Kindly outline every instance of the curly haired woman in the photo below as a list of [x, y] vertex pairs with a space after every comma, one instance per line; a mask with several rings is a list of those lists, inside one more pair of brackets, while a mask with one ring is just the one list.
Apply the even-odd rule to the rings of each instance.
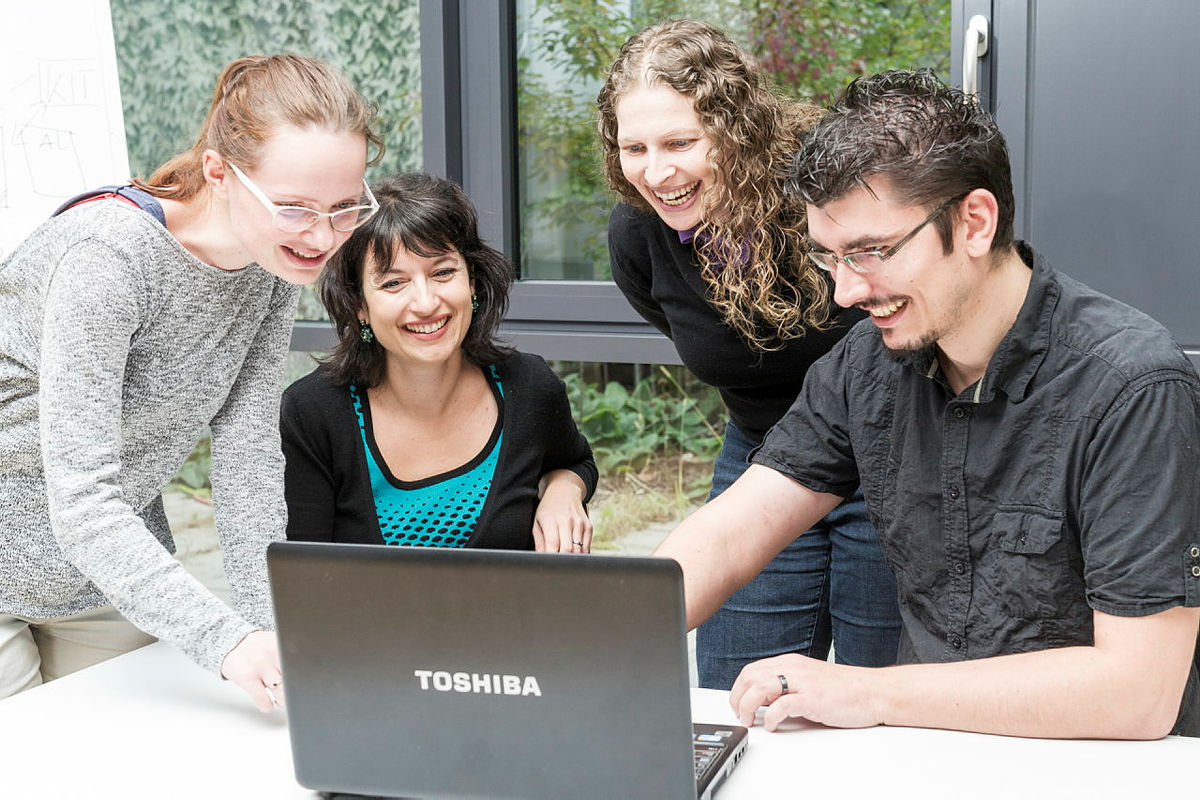
[[[746, 458], [794, 401], [809, 366], [828, 351], [862, 313], [834, 307], [826, 278], [804, 263], [806, 224], [802, 207], [785, 197], [782, 176], [804, 132], [821, 114], [815, 107], [786, 100], [768, 89], [755, 63], [721, 31], [700, 21], [676, 20], [645, 29], [625, 42], [599, 95], [599, 128], [608, 182], [622, 200], [611, 213], [608, 232], [613, 278], [636, 311], [673, 341], [682, 361], [697, 377], [719, 390], [730, 414], [722, 450], [715, 464], [711, 499], [732, 484], [747, 468]], [[867, 666], [889, 665], [895, 661], [900, 628], [894, 581], [884, 561], [860, 491], [855, 493], [816, 527], [798, 536], [757, 578], [730, 598], [696, 633], [700, 687], [729, 689], [745, 663], [790, 651], [824, 659], [833, 641], [838, 662]]]

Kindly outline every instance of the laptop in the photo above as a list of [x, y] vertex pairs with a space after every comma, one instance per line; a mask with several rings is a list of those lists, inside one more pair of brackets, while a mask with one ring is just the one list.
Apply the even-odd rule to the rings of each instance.
[[295, 772], [300, 785], [323, 792], [431, 798], [708, 798], [741, 758], [747, 729], [728, 725], [691, 726], [681, 569], [673, 560], [645, 558], [276, 541], [267, 553], [280, 644]]

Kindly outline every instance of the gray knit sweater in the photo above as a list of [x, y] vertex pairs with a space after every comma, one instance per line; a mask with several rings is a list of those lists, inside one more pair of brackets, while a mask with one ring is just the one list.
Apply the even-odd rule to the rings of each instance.
[[[277, 427], [280, 383], [299, 290], [254, 265], [235, 272], [217, 270], [196, 259], [146, 213], [117, 201], [99, 201], [80, 206], [43, 224], [0, 265], [0, 612], [33, 618], [68, 615], [110, 602], [138, 627], [179, 647], [204, 668], [217, 671], [224, 656], [253, 628], [273, 627], [265, 564], [266, 543], [284, 536], [286, 513], [282, 489], [283, 467]], [[207, 425], [212, 430], [212, 497], [236, 613], [214, 597], [171, 557], [174, 547], [162, 510], [160, 492], [184, 461]]]

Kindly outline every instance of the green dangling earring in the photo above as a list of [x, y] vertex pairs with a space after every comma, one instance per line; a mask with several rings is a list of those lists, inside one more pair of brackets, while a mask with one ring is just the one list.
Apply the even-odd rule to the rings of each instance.
[[471, 299], [471, 309], [473, 313], [478, 311], [479, 307], [479, 303], [477, 297], [474, 292]]
[[371, 344], [375, 339], [373, 331], [369, 323], [365, 320], [359, 319], [360, 331], [360, 339], [363, 344]]

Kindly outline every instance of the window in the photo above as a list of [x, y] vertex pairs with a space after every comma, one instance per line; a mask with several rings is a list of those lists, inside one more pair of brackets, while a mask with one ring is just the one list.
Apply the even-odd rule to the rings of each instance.
[[[480, 207], [489, 238], [517, 262], [522, 280], [514, 290], [506, 329], [520, 347], [556, 359], [678, 363], [673, 347], [632, 313], [609, 278], [604, 226], [614, 200], [603, 181], [595, 139], [594, 98], [619, 47], [630, 34], [653, 22], [686, 15], [706, 20], [723, 28], [755, 56], [784, 92], [826, 102], [852, 77], [886, 68], [932, 66], [947, 76], [950, 58], [950, 1], [940, 0], [641, 0], [604, 4], [567, 3], [560, 0], [504, 0], [486, 8], [461, 0], [422, 0], [422, 53], [425, 85], [426, 169], [460, 179]], [[433, 130], [442, 131], [446, 150], [429, 159]]]

